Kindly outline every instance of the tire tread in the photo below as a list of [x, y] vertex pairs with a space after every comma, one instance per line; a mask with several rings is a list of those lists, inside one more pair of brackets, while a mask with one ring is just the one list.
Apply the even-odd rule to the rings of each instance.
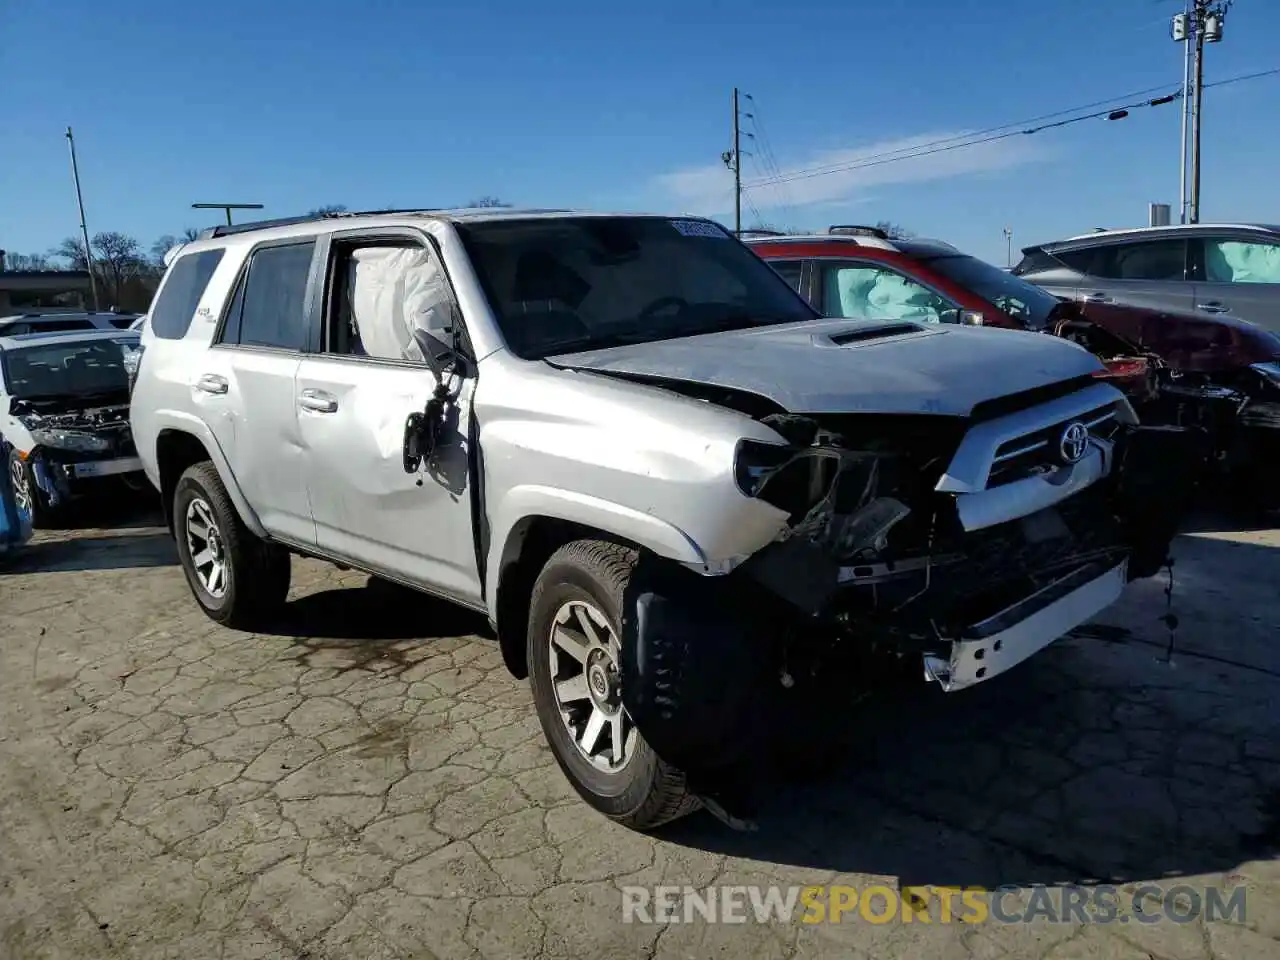
[[[547, 560], [546, 569], [561, 564], [572, 564], [589, 573], [613, 596], [617, 608], [622, 611], [626, 588], [639, 561], [639, 550], [626, 545], [606, 540], [576, 540], [562, 546]], [[649, 793], [639, 807], [627, 814], [610, 818], [634, 830], [651, 830], [696, 811], [701, 805], [699, 798], [689, 791], [686, 774], [656, 756], [655, 774]], [[549, 585], [541, 576], [537, 581], [531, 600], [531, 610], [536, 610], [541, 595]]]

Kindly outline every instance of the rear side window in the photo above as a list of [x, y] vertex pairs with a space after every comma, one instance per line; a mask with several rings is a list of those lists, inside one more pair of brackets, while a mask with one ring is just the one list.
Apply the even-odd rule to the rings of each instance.
[[1172, 281], [1185, 279], [1186, 259], [1186, 244], [1184, 240], [1173, 239], [1116, 244], [1062, 253], [1057, 256], [1075, 270], [1097, 278], [1123, 280]]
[[168, 277], [151, 310], [150, 326], [154, 336], [163, 339], [177, 340], [185, 336], [214, 271], [223, 258], [224, 249], [213, 249], [181, 256], [172, 264]]
[[308, 338], [308, 318], [304, 307], [315, 242], [264, 247], [254, 252], [238, 284], [225, 321], [221, 343], [298, 350], [304, 349]]

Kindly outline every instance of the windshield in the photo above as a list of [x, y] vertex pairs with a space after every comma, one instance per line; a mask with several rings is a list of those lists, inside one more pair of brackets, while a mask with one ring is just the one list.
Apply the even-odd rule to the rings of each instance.
[[457, 227], [509, 348], [521, 358], [532, 359], [620, 344], [653, 341], [741, 327], [813, 320], [817, 315], [781, 277], [721, 227], [707, 221], [648, 217], [579, 217], [570, 218], [484, 221]]
[[8, 394], [15, 399], [32, 400], [122, 392], [126, 395], [130, 386], [125, 357], [138, 349], [137, 338], [36, 343], [0, 352], [4, 381]]
[[1022, 279], [981, 260], [965, 255], [943, 255], [921, 258], [921, 261], [956, 283], [968, 289], [1006, 313], [1022, 321], [1031, 329], [1040, 330], [1046, 327], [1051, 313], [1059, 302], [1054, 296]]

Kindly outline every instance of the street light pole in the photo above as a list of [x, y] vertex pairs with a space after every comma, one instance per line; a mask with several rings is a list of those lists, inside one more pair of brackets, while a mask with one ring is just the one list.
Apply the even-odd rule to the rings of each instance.
[[73, 180], [80, 217], [80, 226], [83, 240], [86, 266], [89, 275], [94, 312], [100, 309], [99, 297], [89, 237], [87, 229], [72, 128], [68, 125], [66, 133], [69, 148]]

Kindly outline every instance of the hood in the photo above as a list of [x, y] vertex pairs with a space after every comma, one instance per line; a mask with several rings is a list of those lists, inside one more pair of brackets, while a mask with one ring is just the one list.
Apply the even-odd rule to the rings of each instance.
[[808, 322], [715, 333], [550, 357], [555, 366], [599, 373], [683, 381], [751, 392], [795, 413], [857, 413], [966, 415], [981, 402], [1102, 371], [1100, 360], [1077, 345], [1035, 332], [873, 321], [819, 320]]
[[1080, 305], [1081, 314], [1104, 329], [1135, 344], [1143, 351], [1157, 356], [1170, 368], [1184, 372], [1214, 373], [1231, 371], [1256, 363], [1273, 361], [1280, 357], [1280, 337], [1249, 322], [1231, 316], [1144, 308], [1136, 306], [1086, 303]]

